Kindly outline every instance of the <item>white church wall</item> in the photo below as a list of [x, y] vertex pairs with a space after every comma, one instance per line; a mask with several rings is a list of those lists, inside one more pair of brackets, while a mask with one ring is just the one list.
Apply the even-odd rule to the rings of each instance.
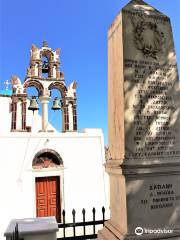
[[11, 115], [10, 108], [11, 98], [6, 96], [7, 97], [1, 96], [0, 97], [0, 110], [2, 118], [1, 116], [0, 121], [0, 134], [2, 133], [6, 133], [10, 131], [11, 127]]
[[[104, 162], [104, 149], [103, 135], [100, 130], [87, 130], [83, 133], [12, 133], [1, 135], [0, 140], [1, 162], [0, 186], [1, 190], [0, 208], [0, 212], [3, 217], [3, 221], [0, 225], [0, 234], [2, 235], [10, 219], [15, 218], [36, 217], [35, 177], [50, 176], [61, 176], [61, 186], [62, 200], [61, 207], [65, 209], [67, 214], [67, 221], [72, 221], [72, 216], [71, 212], [74, 207], [77, 213], [77, 220], [82, 221], [82, 208], [87, 209], [87, 219], [92, 219], [92, 209], [94, 206], [97, 210], [97, 218], [102, 218], [101, 210], [102, 206], [108, 207], [107, 193], [105, 193], [105, 185], [103, 164]], [[54, 150], [58, 152], [62, 158], [64, 165], [64, 169], [55, 169], [33, 170], [32, 167], [32, 161], [37, 152], [45, 148]]]
[[[45, 40], [41, 49], [39, 49], [33, 44], [31, 50], [30, 64], [23, 84], [17, 76], [13, 75], [11, 79], [12, 83], [12, 92], [10, 93], [6, 90], [0, 93], [0, 150], [1, 154], [0, 181], [1, 196], [0, 201], [0, 240], [11, 219], [16, 219], [36, 217], [36, 207], [38, 210], [38, 216], [45, 216], [53, 213], [59, 219], [56, 209], [59, 209], [57, 202], [60, 187], [61, 209], [66, 209], [66, 222], [72, 222], [72, 209], [76, 209], [76, 221], [82, 221], [82, 209], [86, 208], [86, 220], [92, 220], [92, 208], [95, 207], [97, 212], [96, 216], [97, 220], [102, 218], [102, 206], [105, 206], [107, 210], [109, 205], [108, 195], [105, 191], [106, 188], [107, 178], [103, 165], [105, 161], [103, 132], [99, 129], [86, 129], [82, 132], [77, 132], [76, 93], [76, 81], [66, 86], [63, 72], [61, 72], [59, 61], [60, 50], [58, 48], [54, 53], [48, 46]], [[62, 133], [60, 133], [47, 121], [51, 121], [52, 111], [49, 113], [48, 109], [50, 105], [51, 94], [54, 89], [59, 90], [61, 94]], [[40, 108], [39, 112], [42, 112], [42, 118], [37, 111], [33, 112], [28, 110], [31, 99], [26, 94], [28, 87], [35, 87], [38, 91], [38, 99]], [[43, 66], [43, 57], [46, 57], [48, 61], [48, 68]], [[38, 206], [36, 206], [36, 189], [38, 197]], [[36, 156], [35, 166], [32, 166], [33, 160]], [[12, 132], [11, 131], [11, 119], [13, 119]], [[49, 55], [54, 56], [54, 63]], [[47, 177], [57, 176], [60, 178], [49, 178]], [[57, 67], [54, 73], [53, 65]], [[43, 72], [48, 74], [42, 77]], [[27, 103], [25, 112], [25, 100]], [[49, 155], [44, 153], [49, 151]], [[4, 96], [8, 94], [13, 96]], [[13, 115], [11, 111], [13, 106]], [[36, 180], [41, 177], [45, 178]], [[40, 151], [41, 155], [37, 155]]]

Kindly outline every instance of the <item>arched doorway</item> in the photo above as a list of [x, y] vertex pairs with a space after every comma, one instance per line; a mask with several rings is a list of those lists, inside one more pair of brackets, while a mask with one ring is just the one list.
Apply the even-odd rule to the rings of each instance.
[[61, 188], [62, 184], [61, 183], [62, 179], [60, 174], [55, 176], [51, 176], [51, 171], [54, 170], [62, 169], [63, 163], [62, 159], [59, 154], [55, 151], [50, 149], [44, 149], [37, 153], [34, 158], [32, 166], [34, 170], [41, 172], [46, 170], [46, 175], [42, 177], [42, 174], [35, 178], [35, 183], [36, 205], [36, 216], [39, 217], [55, 216], [58, 222], [62, 221], [61, 220]]

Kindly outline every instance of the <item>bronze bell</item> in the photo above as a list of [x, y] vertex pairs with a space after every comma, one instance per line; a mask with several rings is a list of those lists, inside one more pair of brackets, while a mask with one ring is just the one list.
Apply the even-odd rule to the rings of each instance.
[[55, 111], [58, 110], [62, 109], [61, 108], [60, 101], [57, 97], [55, 97], [53, 103], [53, 105], [51, 109]]
[[39, 108], [39, 107], [35, 96], [33, 96], [30, 102], [30, 107], [29, 105], [28, 110], [32, 110], [33, 112], [40, 109]]
[[42, 73], [48, 73], [49, 72], [49, 68], [48, 63], [47, 61], [44, 61], [42, 67]]

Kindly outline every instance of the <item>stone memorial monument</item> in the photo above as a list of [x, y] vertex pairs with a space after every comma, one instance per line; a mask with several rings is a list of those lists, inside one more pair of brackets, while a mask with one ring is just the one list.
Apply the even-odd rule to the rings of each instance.
[[141, 0], [132, 0], [129, 4], [125, 6], [116, 18], [109, 29], [108, 34], [108, 99], [109, 111], [108, 109], [109, 147], [108, 154], [109, 158], [106, 164], [106, 169], [110, 178], [110, 206], [111, 216], [98, 236], [98, 240], [146, 239], [167, 239], [180, 240], [180, 105], [179, 82], [171, 25], [168, 17]]

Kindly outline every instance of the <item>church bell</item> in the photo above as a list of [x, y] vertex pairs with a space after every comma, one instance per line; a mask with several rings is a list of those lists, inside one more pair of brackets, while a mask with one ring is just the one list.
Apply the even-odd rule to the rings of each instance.
[[32, 110], [34, 113], [35, 110], [39, 110], [39, 107], [35, 96], [33, 96], [30, 102], [30, 104], [28, 108], [28, 110]]
[[49, 68], [48, 63], [47, 61], [44, 61], [42, 67], [42, 73], [48, 73], [49, 72]]
[[55, 111], [58, 110], [62, 109], [61, 108], [60, 101], [56, 96], [53, 101], [53, 105], [51, 109]]

